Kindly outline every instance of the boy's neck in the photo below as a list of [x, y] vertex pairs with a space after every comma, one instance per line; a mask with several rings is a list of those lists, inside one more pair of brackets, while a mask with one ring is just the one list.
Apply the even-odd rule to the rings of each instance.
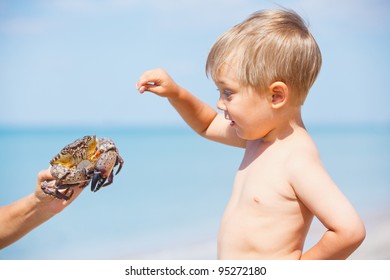
[[305, 129], [305, 127], [301, 115], [301, 111], [300, 106], [292, 108], [283, 112], [279, 112], [279, 113], [275, 115], [275, 119], [273, 127], [261, 140], [265, 143], [272, 143], [278, 140], [284, 139], [299, 129]]

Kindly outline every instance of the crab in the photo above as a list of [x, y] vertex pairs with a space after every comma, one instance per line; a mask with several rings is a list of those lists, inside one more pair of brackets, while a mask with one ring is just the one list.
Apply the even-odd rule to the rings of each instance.
[[115, 144], [111, 139], [105, 138], [101, 138], [97, 139], [95, 135], [90, 136], [85, 136], [64, 147], [50, 162], [50, 170], [51, 174], [55, 179], [55, 181], [45, 181], [41, 184], [41, 188], [45, 193], [53, 196], [59, 199], [69, 200], [73, 194], [73, 187], [85, 188], [92, 180], [91, 187], [91, 191], [96, 192], [102, 187], [108, 186], [113, 182], [114, 172], [114, 168], [119, 164], [118, 168], [115, 175], [119, 173], [124, 163]]

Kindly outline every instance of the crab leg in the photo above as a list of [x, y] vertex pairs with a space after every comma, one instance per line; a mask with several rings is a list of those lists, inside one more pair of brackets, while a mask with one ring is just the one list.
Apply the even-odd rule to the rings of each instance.
[[122, 158], [119, 154], [117, 154], [117, 157], [116, 161], [115, 166], [119, 164], [119, 166], [115, 174], [116, 175], [119, 173], [122, 168], [123, 164], [124, 164], [124, 160]]
[[[56, 187], [48, 183], [50, 182], [46, 181], [41, 184], [41, 188], [43, 192], [54, 197], [58, 199], [69, 200], [72, 196], [74, 192], [73, 190], [68, 187], [69, 188], [66, 188], [64, 192], [60, 192]], [[68, 195], [68, 193], [70, 190], [70, 195]]]

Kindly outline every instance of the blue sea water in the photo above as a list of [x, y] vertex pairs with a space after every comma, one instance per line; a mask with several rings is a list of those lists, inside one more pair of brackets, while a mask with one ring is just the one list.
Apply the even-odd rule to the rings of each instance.
[[[95, 134], [99, 137], [109, 137], [115, 141], [125, 162], [123, 169], [115, 178], [113, 184], [93, 194], [88, 188], [64, 211], [10, 246], [0, 251], [0, 259], [118, 259], [148, 251], [152, 252], [160, 248], [210, 239], [214, 240], [218, 230], [219, 221], [230, 195], [233, 180], [244, 150], [221, 145], [203, 139], [187, 128], [159, 127], [132, 127], [128, 128], [104, 129], [87, 128], [71, 129], [50, 128], [46, 129], [24, 129], [0, 128], [0, 205], [7, 205], [34, 191], [37, 172], [47, 168], [50, 160], [62, 147], [78, 138], [88, 134]], [[361, 215], [367, 218], [370, 213], [387, 209], [390, 201], [390, 126], [371, 126], [339, 127], [314, 126], [308, 128], [319, 148], [323, 162], [330, 174]]]

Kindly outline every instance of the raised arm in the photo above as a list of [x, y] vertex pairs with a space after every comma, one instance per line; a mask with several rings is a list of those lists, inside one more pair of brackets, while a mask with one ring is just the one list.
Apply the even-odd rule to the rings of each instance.
[[141, 94], [147, 91], [151, 92], [159, 96], [168, 98], [168, 100], [188, 125], [196, 132], [200, 135], [208, 139], [233, 146], [241, 147], [245, 147], [245, 142], [237, 136], [234, 130], [229, 126], [229, 122], [225, 120], [223, 116], [219, 114], [210, 106], [197, 98], [184, 88], [179, 85], [162, 69], [156, 69], [145, 72], [140, 78], [137, 84], [137, 88]]

